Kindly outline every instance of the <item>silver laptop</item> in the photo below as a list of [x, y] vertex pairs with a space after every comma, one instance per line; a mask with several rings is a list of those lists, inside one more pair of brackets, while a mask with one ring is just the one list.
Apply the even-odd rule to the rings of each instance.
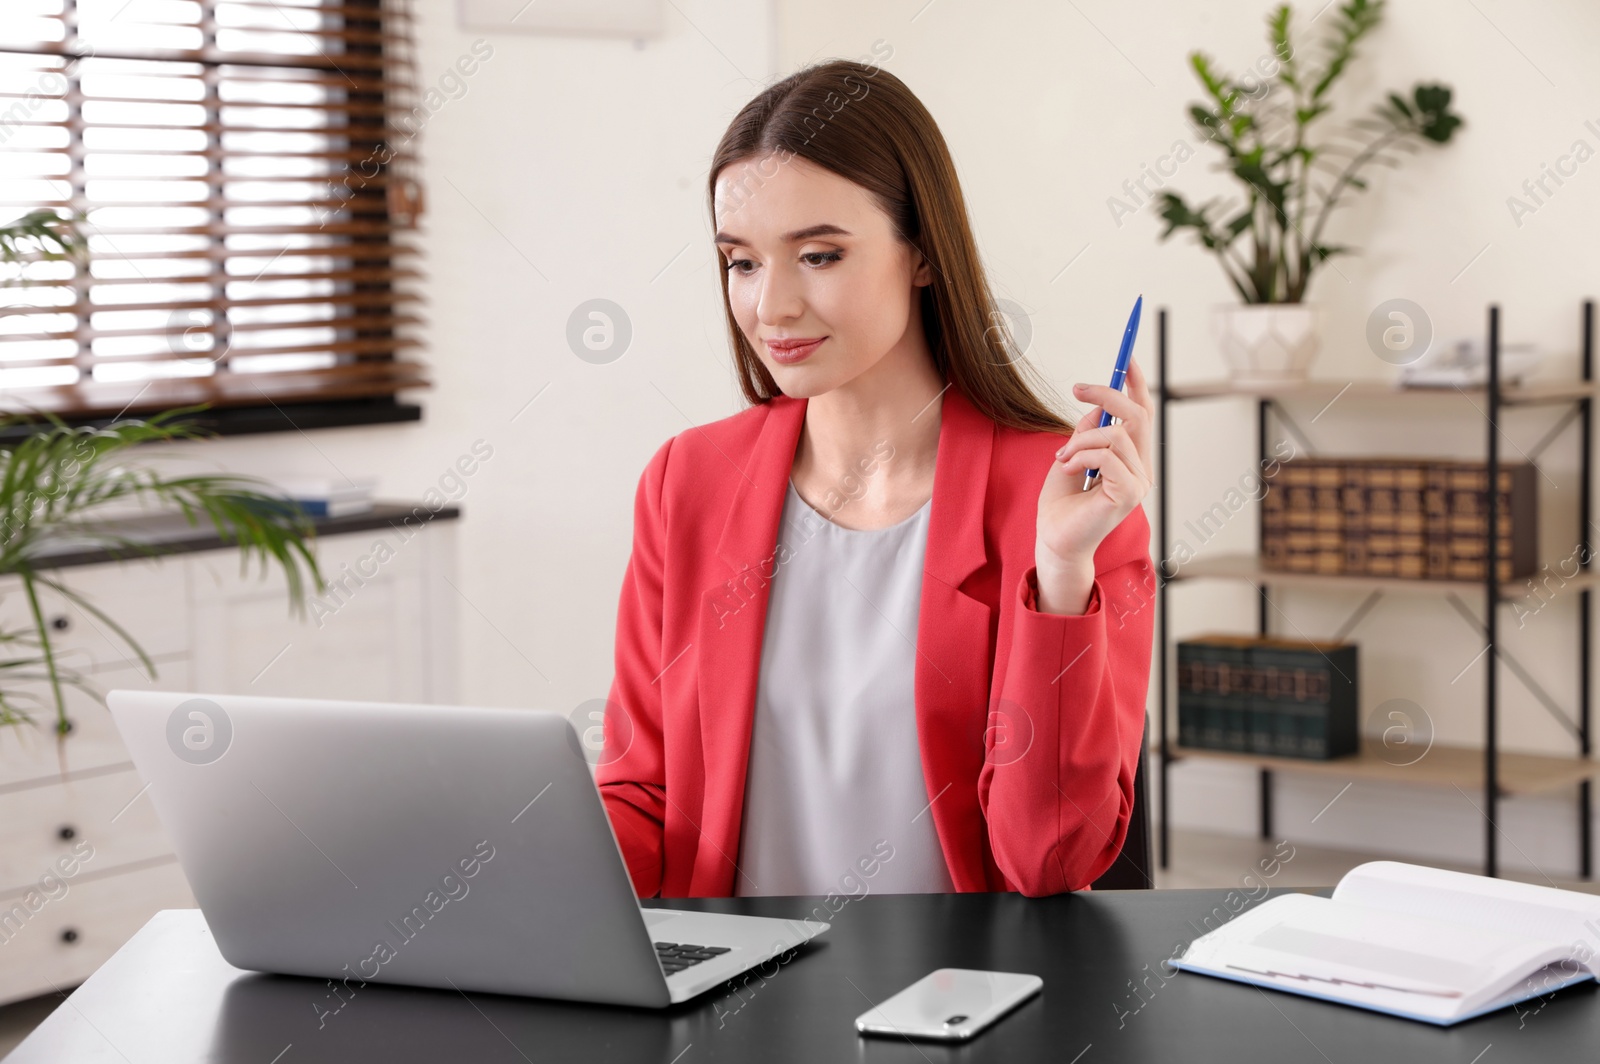
[[565, 716], [542, 711], [118, 690], [107, 701], [224, 959], [238, 968], [362, 983], [392, 983], [652, 1007], [682, 1002], [800, 945], [829, 927], [797, 908], [794, 920], [641, 908], [576, 734]]

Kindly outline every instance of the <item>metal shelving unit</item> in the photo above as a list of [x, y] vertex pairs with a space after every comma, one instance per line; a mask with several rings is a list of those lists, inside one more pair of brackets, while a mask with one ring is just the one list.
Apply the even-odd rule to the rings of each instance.
[[[1591, 791], [1600, 763], [1591, 758], [1591, 590], [1600, 580], [1589, 559], [1592, 488], [1593, 405], [1597, 390], [1593, 372], [1595, 303], [1586, 299], [1581, 314], [1581, 379], [1506, 388], [1500, 385], [1500, 318], [1498, 305], [1488, 307], [1487, 384], [1468, 388], [1400, 388], [1375, 381], [1350, 384], [1311, 381], [1272, 386], [1238, 386], [1227, 380], [1168, 386], [1167, 310], [1159, 310], [1157, 336], [1157, 434], [1163, 450], [1158, 466], [1158, 581], [1160, 824], [1158, 847], [1161, 868], [1169, 867], [1170, 765], [1185, 758], [1206, 758], [1258, 767], [1260, 835], [1273, 835], [1273, 776], [1279, 771], [1337, 775], [1345, 778], [1482, 788], [1485, 875], [1498, 876], [1498, 806], [1500, 798], [1577, 787], [1580, 877], [1592, 879]], [[1566, 582], [1578, 592], [1578, 713], [1569, 716], [1499, 642], [1498, 608], [1518, 598], [1503, 592], [1494, 563], [1488, 565], [1484, 581], [1435, 580], [1295, 573], [1264, 569], [1257, 555], [1231, 554], [1192, 560], [1178, 573], [1168, 573], [1168, 403], [1240, 395], [1257, 399], [1257, 459], [1265, 463], [1271, 415], [1312, 452], [1310, 442], [1279, 401], [1292, 398], [1458, 398], [1481, 400], [1486, 408], [1485, 452], [1489, 485], [1497, 485], [1501, 459], [1497, 428], [1502, 410], [1515, 406], [1562, 405], [1569, 407], [1527, 455], [1532, 462], [1574, 421], [1578, 422], [1580, 457], [1578, 542], [1583, 548], [1579, 571]], [[1402, 767], [1388, 763], [1372, 740], [1358, 754], [1322, 762], [1264, 755], [1178, 748], [1171, 739], [1169, 596], [1172, 583], [1199, 579], [1248, 581], [1259, 589], [1257, 633], [1267, 636], [1272, 587], [1369, 588], [1370, 593], [1337, 631], [1340, 639], [1388, 592], [1443, 596], [1483, 638], [1486, 649], [1483, 747], [1430, 747], [1426, 769], [1421, 762]], [[1573, 735], [1578, 755], [1569, 758], [1499, 752], [1498, 745], [1499, 666], [1508, 668]], [[1487, 559], [1498, 557], [1498, 491], [1488, 492]], [[1475, 618], [1461, 596], [1481, 593], [1485, 619]]]

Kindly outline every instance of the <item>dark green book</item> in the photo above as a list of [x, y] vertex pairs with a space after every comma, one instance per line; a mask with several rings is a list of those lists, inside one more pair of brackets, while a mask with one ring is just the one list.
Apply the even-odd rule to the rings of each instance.
[[1247, 670], [1247, 681], [1245, 695], [1247, 702], [1247, 741], [1246, 748], [1250, 753], [1271, 754], [1276, 753], [1276, 739], [1277, 715], [1274, 704], [1268, 696], [1265, 671], [1252, 661]]
[[1326, 760], [1355, 753], [1359, 748], [1357, 649], [1353, 644], [1209, 634], [1178, 643], [1178, 690], [1179, 744], [1184, 747]]
[[1198, 644], [1179, 642], [1177, 649], [1177, 688], [1178, 742], [1180, 746], [1197, 748], [1201, 746], [1202, 719], [1205, 709], [1202, 688], [1206, 664], [1205, 647]]
[[1249, 663], [1251, 638], [1224, 634], [1211, 634], [1180, 642], [1177, 649], [1179, 681], [1178, 702], [1179, 744], [1190, 748], [1241, 751], [1249, 750], [1248, 684], [1252, 675]]
[[1273, 639], [1263, 639], [1252, 646], [1251, 663], [1265, 674], [1267, 700], [1278, 719], [1274, 734], [1273, 752], [1278, 755], [1311, 759], [1328, 759], [1354, 754], [1359, 750], [1358, 696], [1359, 692], [1357, 648], [1356, 644]]

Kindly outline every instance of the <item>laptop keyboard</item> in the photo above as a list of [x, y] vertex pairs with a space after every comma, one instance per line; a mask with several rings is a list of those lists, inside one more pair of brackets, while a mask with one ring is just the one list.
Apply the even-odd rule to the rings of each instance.
[[666, 975], [670, 976], [702, 962], [731, 951], [728, 947], [724, 947], [665, 942], [655, 942], [654, 946], [659, 960]]

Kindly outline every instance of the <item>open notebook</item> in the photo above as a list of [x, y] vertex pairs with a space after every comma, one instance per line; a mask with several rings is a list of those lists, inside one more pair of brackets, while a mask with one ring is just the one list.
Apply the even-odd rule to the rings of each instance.
[[1375, 861], [1350, 869], [1328, 898], [1307, 894], [1283, 894], [1244, 912], [1192, 942], [1182, 957], [1170, 962], [1177, 968], [1338, 1002], [1445, 1026], [1600, 976], [1600, 896], [1390, 861]]

